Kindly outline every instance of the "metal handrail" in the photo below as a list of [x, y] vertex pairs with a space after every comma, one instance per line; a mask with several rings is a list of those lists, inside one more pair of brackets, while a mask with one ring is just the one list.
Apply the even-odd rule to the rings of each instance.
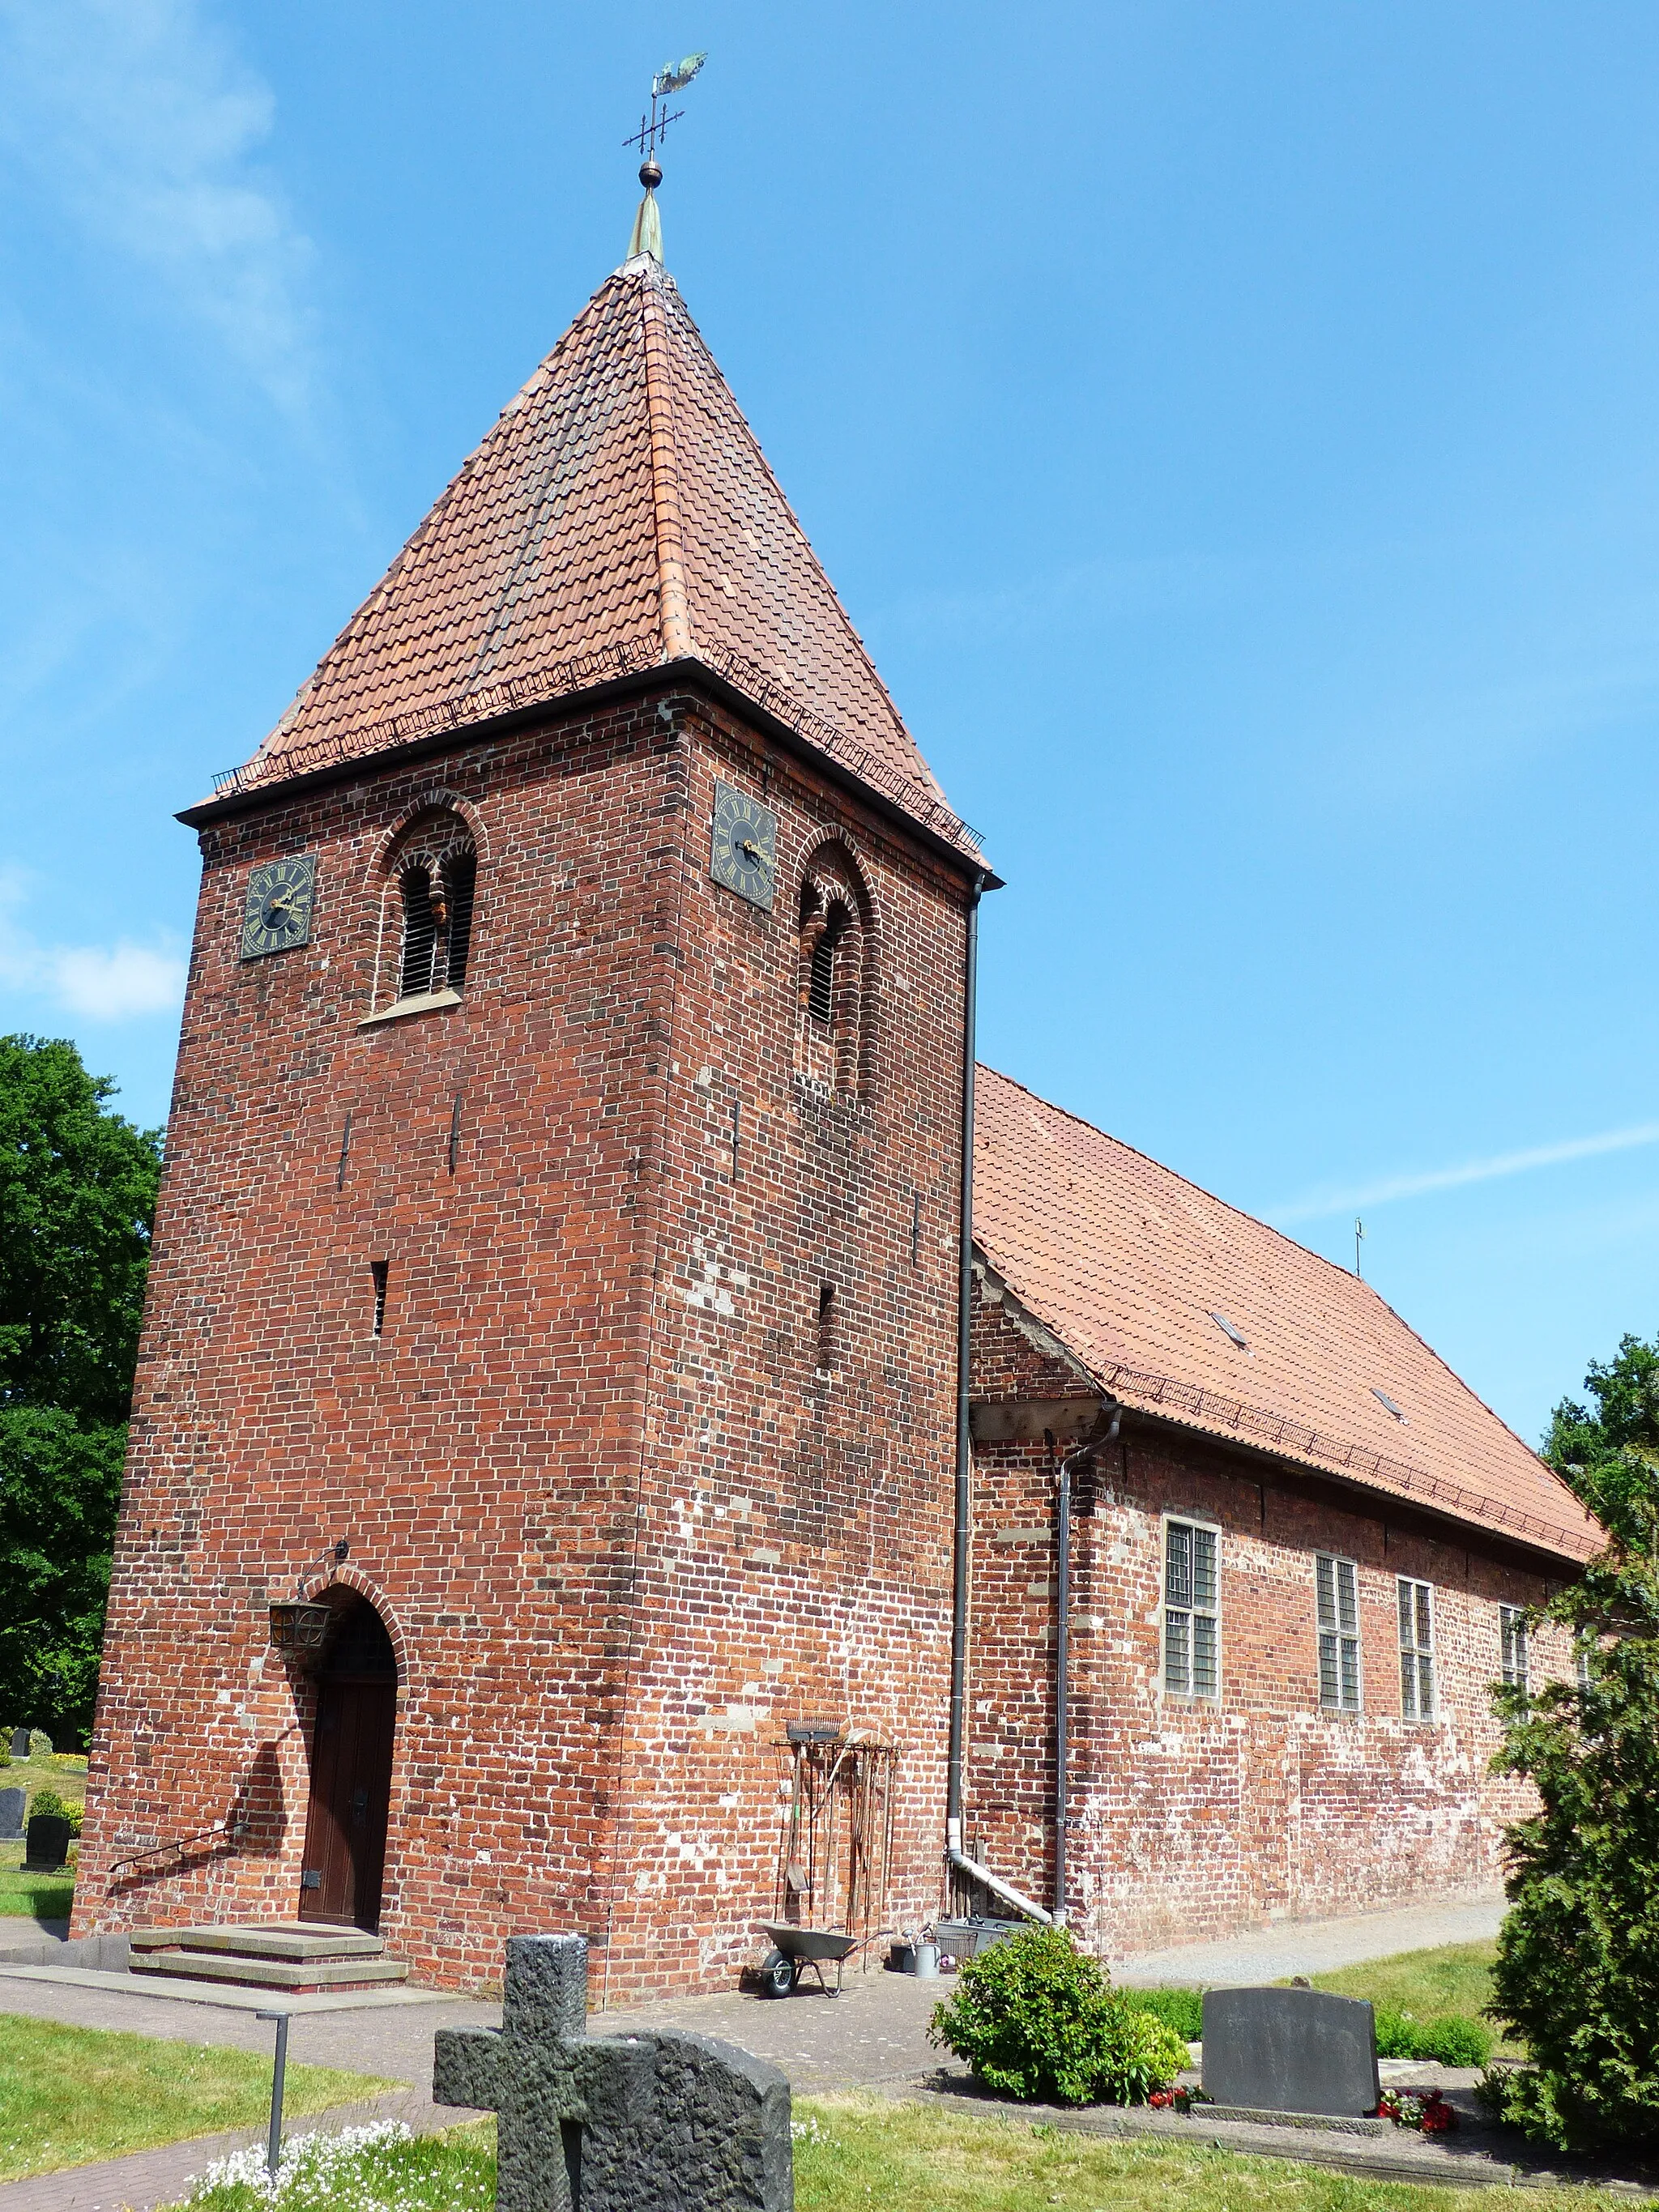
[[208, 1828], [188, 1836], [169, 1840], [128, 1855], [112, 1863], [108, 1870], [107, 1879], [112, 1880], [126, 1868], [140, 1865], [147, 1860], [175, 1852], [182, 1857], [191, 1845], [210, 1840], [236, 1839], [245, 1833], [247, 1823], [221, 1820]]

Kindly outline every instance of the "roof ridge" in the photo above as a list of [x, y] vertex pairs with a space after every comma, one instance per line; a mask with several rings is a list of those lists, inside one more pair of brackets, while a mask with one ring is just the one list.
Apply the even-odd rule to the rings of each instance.
[[942, 789], [909, 729], [869, 649], [847, 610], [836, 586], [771, 465], [761, 441], [678, 287], [668, 278], [667, 283], [678, 314], [683, 317], [699, 350], [724, 392], [767, 480], [805, 552], [825, 579], [833, 610], [903, 736], [909, 739], [929, 784], [942, 796]]
[[1387, 1311], [1394, 1312], [1371, 1285], [1270, 1223], [1197, 1183], [1195, 1180], [1054, 1101], [1048, 1100], [1005, 1073], [981, 1060], [980, 1069], [1017, 1089], [1036, 1103], [1061, 1116], [1134, 1158], [1240, 1220], [1279, 1239], [1346, 1284], [1354, 1284], [1371, 1295]]
[[353, 611], [299, 687], [275, 725], [262, 739], [241, 774], [246, 775], [286, 732], [323, 680], [331, 663], [373, 611], [386, 603], [418, 544], [436, 532], [454, 491], [474, 471], [481, 455], [508, 417], [519, 412], [536, 386], [548, 379], [553, 365], [586, 325], [611, 287], [620, 280], [622, 270], [616, 270], [600, 283], [548, 353], [539, 358], [535, 367], [471, 448], [399, 547], [386, 568]]
[[652, 479], [660, 638], [665, 659], [689, 658], [694, 650], [687, 591], [673, 417], [660, 292], [667, 279], [653, 261], [639, 273], [644, 349], [648, 445]]

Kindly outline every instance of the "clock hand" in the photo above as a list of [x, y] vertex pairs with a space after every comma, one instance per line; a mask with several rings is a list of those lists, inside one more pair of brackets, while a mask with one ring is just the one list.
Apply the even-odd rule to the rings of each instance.
[[750, 840], [739, 841], [739, 849], [749, 854], [755, 864], [764, 870], [770, 871], [772, 864], [764, 853]]

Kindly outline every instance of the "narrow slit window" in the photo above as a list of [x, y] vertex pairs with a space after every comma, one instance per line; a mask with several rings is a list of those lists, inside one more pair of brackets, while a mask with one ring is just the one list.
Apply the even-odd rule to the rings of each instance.
[[1360, 1650], [1357, 1599], [1357, 1567], [1353, 1560], [1322, 1553], [1316, 1556], [1316, 1603], [1319, 1667], [1319, 1702], [1322, 1709], [1354, 1712], [1361, 1711]]
[[1427, 1583], [1403, 1577], [1397, 1581], [1401, 1711], [1405, 1718], [1428, 1721], [1435, 1717], [1436, 1702], [1431, 1588]]
[[1218, 1696], [1219, 1602], [1218, 1598], [1218, 1531], [1201, 1524], [1173, 1520], [1167, 1522], [1164, 1584], [1164, 1689], [1171, 1695], [1212, 1699]]
[[837, 1295], [836, 1285], [826, 1283], [820, 1285], [817, 1314], [817, 1367], [820, 1372], [828, 1372], [836, 1363], [837, 1331]]
[[374, 1297], [373, 1334], [376, 1339], [383, 1336], [389, 1277], [389, 1263], [383, 1261], [371, 1262]]
[[1574, 1652], [1576, 1684], [1580, 1692], [1589, 1692], [1593, 1685], [1593, 1659], [1597, 1647], [1594, 1637], [1583, 1636], [1577, 1640]]
[[846, 916], [839, 908], [832, 911], [811, 951], [808, 996], [808, 1011], [815, 1019], [828, 1023], [834, 1016], [836, 952], [846, 923]]
[[1501, 1677], [1504, 1685], [1526, 1691], [1528, 1686], [1528, 1632], [1524, 1612], [1519, 1607], [1499, 1606], [1500, 1663]]
[[437, 929], [430, 873], [422, 866], [410, 866], [399, 879], [404, 915], [399, 989], [403, 997], [424, 994], [432, 991]]
[[442, 872], [447, 912], [445, 972], [445, 981], [449, 988], [459, 991], [465, 984], [470, 950], [477, 872], [476, 855], [468, 849], [454, 852], [443, 864]]

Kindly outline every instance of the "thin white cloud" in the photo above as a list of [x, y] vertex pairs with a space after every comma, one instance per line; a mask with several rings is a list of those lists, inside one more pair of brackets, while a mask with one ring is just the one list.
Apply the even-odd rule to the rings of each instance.
[[212, 327], [276, 403], [293, 414], [306, 412], [310, 380], [308, 318], [303, 299], [311, 246], [252, 157], [272, 131], [274, 98], [196, 0], [0, 0], [0, 142], [88, 235], [130, 256], [159, 279], [196, 319]]
[[1363, 1210], [1397, 1200], [1411, 1198], [1659, 1143], [1659, 1122], [1648, 1122], [1620, 1129], [1495, 1155], [1444, 1168], [1400, 1175], [1346, 1188], [1329, 1188], [1312, 1192], [1285, 1206], [1267, 1209], [1268, 1218], [1285, 1225]]
[[147, 946], [123, 939], [112, 946], [40, 945], [19, 925], [15, 917], [26, 893], [26, 880], [19, 871], [0, 869], [0, 988], [44, 1001], [62, 1011], [94, 1021], [118, 1022], [172, 1011], [183, 999], [187, 962], [174, 945], [164, 939]]

